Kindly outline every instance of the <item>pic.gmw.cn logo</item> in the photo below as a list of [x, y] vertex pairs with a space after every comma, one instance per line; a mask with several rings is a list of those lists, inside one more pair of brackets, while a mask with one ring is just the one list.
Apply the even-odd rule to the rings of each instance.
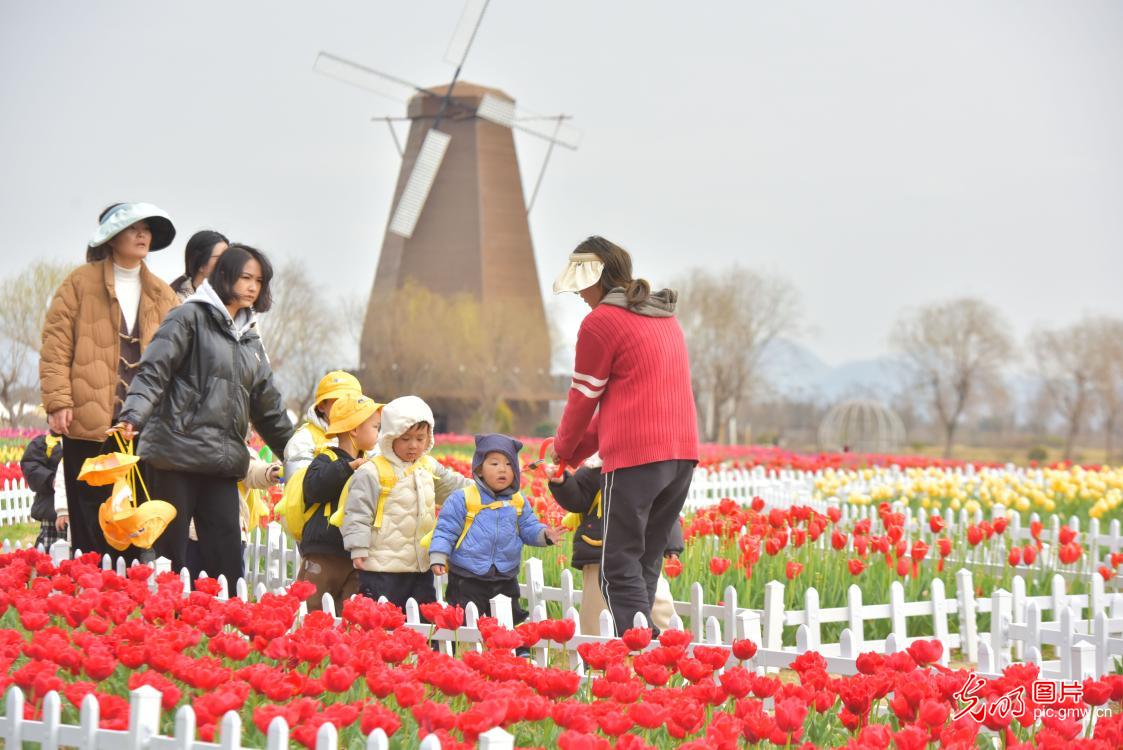
[[1016, 718], [1023, 718], [1028, 713], [1034, 722], [1047, 718], [1084, 720], [1090, 711], [1098, 716], [1111, 714], [1106, 706], [1092, 707], [1085, 703], [1082, 683], [1075, 681], [1036, 680], [1031, 683], [1028, 703], [1025, 684], [1003, 694], [986, 697], [988, 680], [973, 672], [965, 684], [953, 696], [964, 705], [952, 715], [953, 721], [968, 716], [980, 723], [1005, 724]]

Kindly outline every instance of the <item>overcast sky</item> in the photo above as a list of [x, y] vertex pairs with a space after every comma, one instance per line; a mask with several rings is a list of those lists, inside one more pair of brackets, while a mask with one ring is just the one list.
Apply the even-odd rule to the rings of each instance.
[[[980, 295], [1000, 308], [1023, 336], [1035, 325], [1067, 323], [1087, 313], [1123, 314], [1123, 2], [1107, 1], [814, 2], [492, 2], [462, 78], [503, 89], [533, 111], [573, 113], [585, 136], [579, 151], [556, 153], [530, 221], [544, 292], [576, 241], [600, 233], [632, 250], [638, 272], [662, 284], [696, 263], [718, 269], [734, 262], [789, 278], [802, 294], [807, 328], [802, 341], [831, 364], [881, 354], [893, 316], [904, 307], [961, 295]], [[311, 63], [325, 49], [430, 86], [447, 81], [453, 71], [442, 59], [462, 2], [71, 2], [0, 0], [0, 220], [8, 235], [0, 245], [3, 273], [13, 273], [34, 257], [79, 261], [100, 209], [115, 200], [145, 200], [167, 208], [180, 231], [176, 243], [150, 262], [167, 279], [181, 272], [183, 243], [193, 231], [211, 226], [280, 258], [305, 257], [326, 289], [366, 295], [373, 278], [399, 164], [387, 127], [370, 117], [403, 114], [402, 106], [315, 74]], [[532, 180], [542, 155], [540, 143], [518, 138], [525, 181]], [[573, 297], [560, 306], [575, 322], [583, 305]]]

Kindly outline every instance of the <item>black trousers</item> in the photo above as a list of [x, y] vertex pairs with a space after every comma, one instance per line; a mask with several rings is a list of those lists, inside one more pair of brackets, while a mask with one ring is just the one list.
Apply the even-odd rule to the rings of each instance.
[[469, 602], [475, 603], [479, 616], [492, 616], [490, 599], [501, 594], [508, 596], [512, 603], [513, 623], [517, 625], [525, 621], [529, 616], [526, 610], [521, 607], [519, 586], [516, 578], [496, 580], [485, 580], [472, 577], [458, 575], [449, 571], [448, 582], [445, 593], [446, 604], [466, 607]]
[[212, 579], [225, 574], [229, 590], [232, 595], [237, 579], [242, 576], [242, 560], [240, 522], [240, 503], [236, 479], [211, 477], [197, 473], [150, 469], [147, 475], [152, 498], [168, 501], [176, 507], [176, 517], [156, 541], [155, 552], [171, 560], [173, 571], [179, 571], [190, 564], [187, 550], [190, 520], [194, 518], [199, 544], [198, 565]]
[[404, 611], [409, 598], [413, 598], [419, 605], [436, 601], [436, 595], [434, 579], [432, 572], [410, 573], [395, 573], [359, 571], [359, 593], [376, 600], [383, 596]]
[[617, 635], [634, 626], [635, 612], [642, 612], [651, 627], [651, 610], [666, 548], [673, 524], [677, 523], [692, 479], [695, 461], [669, 460], [620, 469], [601, 476], [604, 517], [600, 588], [614, 620]]
[[117, 443], [112, 437], [103, 442], [75, 439], [63, 437], [63, 450], [64, 478], [71, 536], [71, 549], [84, 552], [97, 552], [101, 555], [121, 556], [122, 554], [108, 545], [101, 529], [98, 517], [99, 506], [110, 497], [112, 486], [92, 486], [77, 478], [86, 459], [118, 450]]

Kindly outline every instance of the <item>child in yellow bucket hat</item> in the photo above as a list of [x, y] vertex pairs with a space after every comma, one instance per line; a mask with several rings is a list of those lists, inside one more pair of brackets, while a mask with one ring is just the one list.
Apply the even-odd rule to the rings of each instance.
[[330, 421], [324, 435], [335, 440], [335, 445], [325, 445], [317, 454], [303, 475], [303, 497], [306, 518], [300, 543], [301, 563], [297, 578], [317, 585], [316, 594], [307, 602], [311, 610], [321, 609], [322, 594], [330, 592], [338, 608], [358, 590], [358, 575], [344, 546], [339, 527], [329, 523], [330, 516], [338, 510], [344, 495], [344, 490], [355, 470], [367, 461], [366, 454], [377, 446], [383, 405], [366, 396], [347, 393], [336, 399], [330, 411]]
[[313, 404], [305, 415], [305, 421], [297, 430], [287, 445], [284, 452], [284, 473], [286, 478], [293, 478], [299, 470], [309, 466], [316, 454], [325, 446], [333, 443], [333, 438], [327, 434], [329, 418], [333, 404], [341, 397], [347, 395], [362, 396], [362, 387], [354, 375], [341, 370], [329, 372], [321, 378], [316, 387]]

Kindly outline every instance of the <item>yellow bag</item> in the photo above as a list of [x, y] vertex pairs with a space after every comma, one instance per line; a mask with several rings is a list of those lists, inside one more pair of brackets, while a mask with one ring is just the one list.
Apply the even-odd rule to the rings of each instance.
[[118, 479], [127, 478], [139, 461], [138, 457], [128, 452], [123, 451], [99, 455], [85, 460], [80, 470], [77, 478], [92, 486], [102, 486], [114, 484]]
[[[130, 545], [145, 549], [149, 549], [176, 516], [176, 507], [165, 501], [151, 499], [138, 468], [131, 441], [127, 444], [115, 433], [121, 452], [102, 455], [87, 460], [82, 467], [87, 476], [79, 478], [94, 486], [102, 486], [109, 483], [105, 478], [116, 473], [110, 497], [99, 507], [99, 523], [108, 544], [119, 551], [125, 551]], [[137, 505], [135, 487], [138, 480], [147, 501]], [[91, 466], [91, 472], [86, 472], [87, 466]]]

